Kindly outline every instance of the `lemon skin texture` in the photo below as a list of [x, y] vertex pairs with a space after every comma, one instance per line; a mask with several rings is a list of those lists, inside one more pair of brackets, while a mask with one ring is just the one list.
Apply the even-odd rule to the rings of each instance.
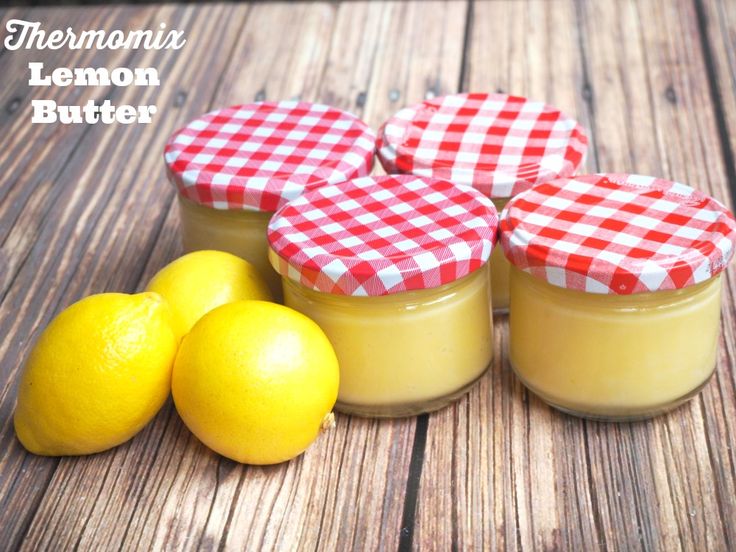
[[172, 393], [176, 407], [186, 425], [204, 444], [220, 454], [238, 462], [259, 465], [280, 463], [295, 457], [304, 451], [317, 437], [324, 422], [332, 419], [331, 411], [336, 401], [339, 383], [338, 363], [334, 350], [322, 330], [309, 318], [282, 305], [259, 301], [239, 301], [219, 307], [203, 317], [183, 340], [175, 362], [172, 380]]
[[271, 301], [272, 295], [266, 282], [254, 266], [241, 258], [226, 252], [211, 250], [201, 250], [184, 255], [165, 266], [150, 281], [146, 289], [160, 294], [169, 302], [173, 311], [178, 334], [183, 337], [202, 316], [216, 307], [233, 301], [249, 299]]
[[173, 328], [170, 310], [163, 298], [153, 293], [136, 294], [107, 293], [90, 296], [66, 308], [43, 331], [28, 358], [20, 379], [14, 421], [16, 433], [23, 446], [32, 453], [50, 456], [91, 454], [109, 449], [130, 439], [151, 420], [166, 400], [170, 389], [171, 370], [176, 353], [178, 341]]

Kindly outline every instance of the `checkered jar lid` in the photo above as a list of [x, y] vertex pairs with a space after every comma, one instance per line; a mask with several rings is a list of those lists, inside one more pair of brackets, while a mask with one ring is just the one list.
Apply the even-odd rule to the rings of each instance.
[[286, 205], [273, 216], [269, 224], [268, 237], [271, 247], [271, 263], [280, 274], [315, 290], [332, 294], [358, 296], [381, 296], [405, 291], [434, 288], [454, 281], [482, 267], [488, 260], [496, 238], [498, 217], [492, 202], [472, 188], [459, 187], [449, 182], [410, 175], [363, 177], [335, 186], [323, 187], [312, 190]]
[[470, 185], [492, 198], [506, 198], [517, 194], [540, 182], [560, 177], [573, 175], [582, 162], [587, 148], [587, 137], [582, 127], [557, 109], [546, 104], [511, 95], [471, 93], [451, 95], [429, 99], [420, 104], [402, 109], [382, 125], [378, 133], [376, 147], [379, 160], [388, 173], [407, 173], [450, 180], [457, 184]]
[[296, 101], [281, 101], [235, 106], [210, 112], [191, 122], [170, 137], [165, 147], [164, 156], [169, 176], [182, 196], [201, 205], [221, 209], [273, 212], [308, 189], [327, 184], [334, 184], [369, 174], [372, 168], [375, 135], [367, 125], [351, 114], [328, 106]]
[[734, 253], [736, 238], [736, 222], [733, 215], [718, 201], [683, 184], [646, 176], [622, 174], [598, 174], [556, 180], [541, 184], [511, 200], [501, 214], [501, 240], [505, 255], [517, 267], [556, 286], [590, 293], [623, 295], [654, 291], [679, 289], [706, 281], [721, 272]]

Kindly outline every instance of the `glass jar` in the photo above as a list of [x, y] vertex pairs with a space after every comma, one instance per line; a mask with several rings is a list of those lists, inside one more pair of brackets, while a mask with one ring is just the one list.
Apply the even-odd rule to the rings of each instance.
[[278, 210], [269, 224], [270, 259], [275, 269], [282, 275], [285, 304], [315, 320], [334, 345], [340, 367], [340, 385], [336, 409], [352, 414], [388, 417], [413, 415], [441, 408], [467, 391], [487, 369], [492, 359], [492, 316], [490, 306], [490, 275], [488, 264], [497, 229], [497, 214], [490, 200], [472, 188], [458, 187], [449, 182], [406, 175], [361, 178], [340, 185], [312, 190]]
[[268, 260], [268, 243], [266, 237], [268, 223], [273, 213], [256, 211], [215, 209], [197, 204], [179, 195], [178, 199], [182, 242], [184, 252], [207, 249], [221, 250], [237, 255], [254, 265], [267, 282], [275, 298], [282, 297], [281, 278], [272, 268]]
[[556, 408], [574, 414], [606, 420], [633, 420], [651, 417], [676, 407], [697, 393], [710, 378], [715, 368], [720, 321], [721, 276], [687, 288], [629, 295], [609, 295], [586, 293], [555, 286], [512, 267], [511, 278], [510, 361], [515, 373], [530, 390]]
[[[376, 150], [378, 159], [388, 174], [412, 174], [449, 180], [458, 185], [472, 186], [491, 198], [499, 212], [512, 197], [541, 182], [574, 174], [583, 161], [588, 140], [582, 127], [555, 107], [521, 97], [504, 94], [464, 93], [433, 98], [398, 111], [381, 126], [377, 134]], [[493, 310], [497, 313], [509, 312], [509, 265], [498, 247], [490, 260]]]
[[570, 414], [601, 420], [626, 421], [648, 418], [676, 407], [699, 392], [715, 370], [720, 322], [721, 272], [732, 256], [736, 239], [736, 222], [730, 212], [719, 202], [683, 184], [637, 175], [605, 174], [581, 176], [544, 183], [512, 199], [504, 211], [500, 226], [502, 247], [512, 265], [510, 284], [509, 359], [516, 374], [529, 389], [551, 405]]
[[318, 292], [290, 279], [284, 279], [284, 297], [286, 305], [307, 315], [321, 327], [332, 343], [340, 363], [340, 388], [337, 409], [343, 412], [368, 416], [409, 416], [441, 408], [465, 393], [485, 372], [492, 361], [493, 347], [489, 273], [485, 266], [459, 280], [433, 289], [410, 291], [376, 297], [358, 297]]
[[375, 135], [365, 124], [353, 115], [331, 107], [306, 102], [284, 101], [258, 103], [231, 107], [207, 113], [173, 134], [167, 143], [164, 154], [169, 178], [178, 189], [183, 248], [187, 251], [202, 249], [223, 250], [237, 255], [254, 264], [269, 284], [275, 297], [280, 300], [282, 294], [280, 278], [269, 265], [266, 232], [268, 221], [277, 209], [306, 190], [370, 174], [372, 167]]

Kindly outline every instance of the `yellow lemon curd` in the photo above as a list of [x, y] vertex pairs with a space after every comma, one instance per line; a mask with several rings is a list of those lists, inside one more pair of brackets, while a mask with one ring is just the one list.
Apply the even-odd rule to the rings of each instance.
[[524, 384], [548, 403], [569, 413], [606, 420], [628, 420], [646, 418], [675, 407], [694, 395], [709, 379], [715, 368], [719, 329], [721, 280], [720, 275], [702, 283], [678, 290], [624, 295], [603, 295], [559, 288], [512, 266], [510, 288], [510, 358], [513, 368]]
[[329, 338], [336, 352], [340, 367], [340, 386], [336, 408], [344, 412], [368, 416], [408, 416], [441, 408], [465, 392], [487, 369], [492, 359], [492, 317], [490, 305], [489, 269], [485, 266], [454, 282], [432, 289], [404, 292], [383, 296], [360, 297], [329, 294], [312, 290], [288, 278], [283, 279], [285, 304], [305, 314], [316, 322]]
[[179, 195], [180, 216], [183, 248], [185, 252], [200, 250], [216, 250], [228, 252], [243, 258], [254, 266], [265, 280], [275, 298], [280, 299], [282, 294], [280, 277], [271, 266], [268, 259], [267, 225], [273, 213], [247, 210], [229, 210], [212, 208], [200, 205]]

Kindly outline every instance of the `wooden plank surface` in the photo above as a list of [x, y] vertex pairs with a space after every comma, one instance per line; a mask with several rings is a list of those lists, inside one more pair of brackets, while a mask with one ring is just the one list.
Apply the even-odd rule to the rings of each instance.
[[[214, 455], [189, 434], [169, 402], [141, 434], [112, 451], [84, 458], [46, 459], [26, 454], [12, 433], [12, 414], [18, 371], [37, 333], [62, 307], [91, 292], [140, 290], [155, 271], [180, 253], [174, 195], [164, 177], [160, 153], [169, 133], [188, 119], [215, 106], [261, 99], [299, 98], [327, 102], [360, 114], [375, 127], [398, 108], [428, 96], [463, 90], [501, 90], [554, 102], [589, 127], [593, 144], [586, 169], [651, 173], [688, 182], [733, 205], [736, 116], [736, 4], [727, 0], [646, 1], [554, 0], [434, 1], [333, 2], [13, 8], [0, 11], [0, 22], [19, 16], [59, 28], [142, 28], [161, 22], [186, 30], [189, 43], [182, 52], [54, 52], [43, 58], [48, 66], [157, 66], [164, 85], [158, 88], [28, 88], [26, 67], [39, 53], [0, 51], [0, 175], [0, 336], [0, 472], [0, 534], [8, 549], [276, 549], [283, 550], [410, 549], [659, 549], [726, 550], [736, 548], [736, 305], [736, 276], [732, 267], [727, 274], [718, 375], [697, 399], [672, 413], [647, 422], [614, 425], [582, 421], [553, 411], [519, 385], [506, 362], [507, 320], [497, 319], [494, 366], [466, 398], [433, 415], [383, 422], [339, 416], [337, 426], [294, 462], [266, 468], [246, 467]], [[30, 125], [30, 101], [37, 96], [80, 105], [90, 97], [131, 104], [156, 103], [160, 109], [152, 126]]]

